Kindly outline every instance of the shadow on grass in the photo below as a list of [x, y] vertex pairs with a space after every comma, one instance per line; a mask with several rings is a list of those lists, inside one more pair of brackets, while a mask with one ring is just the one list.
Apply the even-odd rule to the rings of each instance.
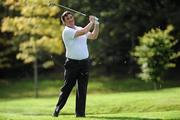
[[51, 114], [47, 113], [36, 113], [38, 114], [32, 113], [24, 113], [21, 115], [28, 116], [53, 116]]
[[[23, 113], [23, 115], [25, 115], [30, 116], [28, 115], [33, 116], [52, 116], [52, 114], [50, 113]], [[73, 113], [59, 113], [59, 116], [63, 115], [64, 116], [76, 115]], [[52, 111], [52, 113], [53, 113], [53, 112]]]
[[[100, 119], [101, 120], [101, 119], [106, 120], [161, 120], [163, 119], [153, 118], [155, 119], [151, 118], [146, 118], [134, 117], [130, 117], [116, 116], [108, 116], [110, 115], [106, 116], [98, 116], [100, 115], [97, 116], [93, 114], [89, 113], [87, 117], [86, 115], [86, 118], [90, 118], [96, 120]], [[53, 118], [52, 114], [48, 113], [39, 113], [35, 114], [31, 113], [25, 113], [22, 115], [29, 116], [52, 116]], [[60, 112], [59, 117], [62, 116], [73, 116], [74, 115], [75, 117], [75, 114], [73, 113], [61, 113]]]
[[111, 116], [113, 117], [110, 116], [88, 116], [87, 118], [99, 119], [110, 120], [161, 120], [163, 119], [159, 119], [155, 118], [157, 119], [147, 118], [133, 117], [126, 117], [120, 116], [119, 118], [118, 116], [116, 117]]

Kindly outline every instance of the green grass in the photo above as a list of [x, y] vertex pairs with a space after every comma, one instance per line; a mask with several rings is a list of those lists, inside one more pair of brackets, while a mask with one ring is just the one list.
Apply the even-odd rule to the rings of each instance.
[[[88, 93], [92, 94], [93, 93], [104, 93], [121, 92], [140, 91], [146, 91], [153, 90], [153, 83], [146, 83], [140, 80], [133, 78], [123, 78], [111, 77], [102, 76], [98, 77], [92, 77], [89, 79], [88, 92]], [[16, 98], [33, 97], [34, 95], [34, 83], [33, 79], [31, 79], [27, 78], [29, 79], [9, 80], [1, 80], [0, 78], [0, 98], [8, 98], [6, 97]], [[40, 97], [49, 97], [56, 96], [59, 94], [59, 90], [63, 83], [63, 80], [53, 79], [41, 78], [39, 81], [39, 91]], [[163, 88], [169, 88], [176, 87], [180, 86], [180, 81], [167, 81], [163, 84]]]
[[87, 113], [86, 118], [75, 118], [74, 112], [75, 106], [75, 95], [73, 91], [66, 105], [61, 112], [61, 115], [57, 118], [50, 117], [53, 111], [58, 97], [59, 88], [62, 84], [62, 81], [58, 80], [44, 80], [46, 79], [40, 81], [40, 98], [33, 98], [34, 94], [33, 89], [33, 82], [25, 80], [20, 82], [6, 81], [0, 83], [0, 120], [35, 120], [33, 119], [42, 120], [80, 120], [142, 120], [148, 120], [169, 119], [176, 120], [180, 119], [180, 88], [177, 83], [170, 82], [168, 85], [166, 84], [163, 89], [156, 91], [152, 91], [152, 85], [133, 79], [122, 80], [117, 81], [116, 78], [108, 78], [114, 80], [109, 81], [107, 77], [100, 77], [95, 79], [94, 78], [89, 81], [89, 86], [88, 91], [86, 113]]
[[[180, 98], [179, 94], [180, 92], [180, 88], [175, 88], [171, 89], [166, 89], [155, 92], [154, 91], [144, 92], [129, 92], [123, 93], [93, 94], [89, 94], [87, 100], [87, 116], [84, 120], [105, 120], [112, 119], [116, 120], [131, 119], [135, 119], [139, 120], [144, 119], [180, 119]], [[57, 97], [50, 97], [46, 98], [40, 98], [36, 99], [34, 98], [30, 98], [12, 99], [4, 98], [0, 100], [0, 119], [5, 120], [31, 120], [36, 119], [40, 120], [57, 119], [51, 117], [51, 113], [53, 112], [55, 104], [57, 100]], [[72, 93], [66, 105], [62, 111], [59, 119], [63, 118], [63, 120], [73, 120], [77, 119], [74, 114], [75, 102], [75, 97]]]

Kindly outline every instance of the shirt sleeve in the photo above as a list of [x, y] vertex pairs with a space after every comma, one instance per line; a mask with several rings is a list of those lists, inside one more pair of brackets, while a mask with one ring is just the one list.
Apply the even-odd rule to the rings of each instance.
[[67, 29], [69, 30], [65, 30], [64, 33], [64, 38], [67, 40], [73, 40], [75, 36], [75, 34], [77, 30], [71, 29]]

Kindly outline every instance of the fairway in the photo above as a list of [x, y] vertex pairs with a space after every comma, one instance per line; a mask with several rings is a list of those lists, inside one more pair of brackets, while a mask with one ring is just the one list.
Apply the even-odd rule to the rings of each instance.
[[162, 119], [180, 119], [180, 88], [169, 88], [156, 91], [136, 92], [106, 93], [108, 94], [102, 93], [94, 93], [88, 94], [87, 101], [87, 107], [86, 111], [87, 113], [86, 118], [76, 118], [74, 114], [75, 102], [75, 95], [72, 93], [66, 105], [58, 118], [51, 117], [52, 111], [53, 113], [55, 102], [56, 104], [57, 97], [45, 97], [36, 99], [32, 98], [2, 98], [0, 101], [0, 120], [54, 120], [58, 119], [69, 120], [75, 120], [79, 119], [86, 120], [148, 120], [155, 119], [153, 120]]

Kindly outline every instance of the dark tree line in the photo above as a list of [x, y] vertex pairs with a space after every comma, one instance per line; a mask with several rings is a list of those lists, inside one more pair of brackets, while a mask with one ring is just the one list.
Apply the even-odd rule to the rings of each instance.
[[[95, 1], [91, 0], [84, 0], [81, 2], [70, 0], [64, 0], [64, 4], [65, 4], [73, 8], [86, 13], [94, 15], [99, 17], [101, 22], [101, 27], [100, 36], [97, 43], [92, 43], [91, 48], [92, 52], [92, 56], [96, 61], [98, 66], [98, 64], [104, 67], [107, 73], [113, 73], [121, 71], [127, 73], [134, 73], [136, 70], [136, 62], [135, 64], [134, 59], [130, 54], [131, 50], [138, 44], [138, 37], [142, 36], [146, 32], [153, 28], [159, 28], [164, 29], [170, 24], [174, 26], [175, 28], [173, 35], [176, 39], [180, 38], [179, 34], [180, 28], [180, 10], [179, 5], [180, 7], [180, 2], [176, 0], [127, 0], [129, 1], [123, 0], [119, 0], [115, 1], [109, 0], [100, 1], [100, 0]], [[86, 23], [84, 19], [78, 20], [79, 24]], [[180, 48], [180, 44], [178, 44], [176, 49], [179, 50]]]
[[[137, 70], [137, 65], [130, 53], [135, 46], [139, 44], [138, 39], [141, 36], [146, 32], [153, 28], [159, 28], [164, 29], [170, 24], [174, 26], [173, 36], [178, 40], [178, 44], [173, 48], [180, 51], [180, 45], [179, 41], [180, 35], [180, 2], [177, 0], [102, 0], [83, 0], [79, 1], [73, 0], [61, 0], [60, 3], [67, 6], [79, 11], [83, 12], [89, 15], [94, 15], [99, 17], [101, 25], [100, 26], [100, 35], [97, 41], [93, 42], [89, 42], [90, 46], [89, 48], [91, 53], [92, 63], [95, 67], [106, 73], [111, 74], [119, 73], [126, 74], [134, 74]], [[1, 11], [0, 15], [1, 23], [3, 17], [9, 15], [18, 15], [18, 13], [9, 12], [5, 6], [1, 2], [0, 7]], [[82, 26], [86, 24], [88, 20], [86, 17], [80, 16], [75, 14], [77, 18], [77, 24], [82, 25]], [[0, 35], [1, 41], [5, 41], [12, 33], [5, 33], [1, 32]], [[1, 52], [12, 47], [4, 45], [5, 42], [0, 42], [1, 47], [0, 48]], [[5, 55], [8, 60], [12, 60], [13, 51], [11, 55]], [[18, 62], [18, 66], [23, 66], [17, 60], [13, 59], [15, 66]], [[14, 70], [14, 65], [7, 69]], [[27, 69], [28, 67], [24, 65], [23, 69]], [[4, 68], [1, 68], [1, 71], [4, 71]], [[63, 11], [61, 8], [60, 15]], [[178, 61], [175, 62], [179, 63]]]

